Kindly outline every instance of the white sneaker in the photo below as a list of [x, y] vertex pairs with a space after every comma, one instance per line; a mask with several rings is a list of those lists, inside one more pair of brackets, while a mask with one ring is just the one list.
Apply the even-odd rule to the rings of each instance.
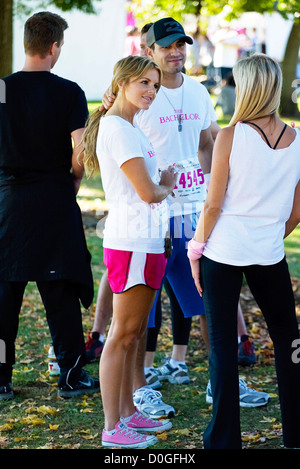
[[[256, 391], [255, 389], [249, 388], [244, 380], [240, 378], [239, 381], [239, 402], [241, 407], [257, 407], [266, 405], [270, 401], [270, 397], [268, 393]], [[211, 391], [211, 385], [209, 380], [206, 391], [206, 402], [210, 404], [214, 403]]]
[[133, 397], [134, 404], [139, 411], [146, 416], [151, 418], [158, 419], [165, 416], [169, 418], [175, 416], [175, 411], [173, 407], [169, 405], [164, 403], [161, 399], [162, 394], [158, 391], [153, 390], [151, 387], [143, 386], [145, 387], [140, 388], [134, 392]]
[[158, 380], [158, 375], [156, 369], [153, 367], [151, 367], [148, 372], [149, 373], [145, 373], [145, 377], [148, 385], [153, 389], [158, 389], [162, 387], [162, 386], [159, 379]]

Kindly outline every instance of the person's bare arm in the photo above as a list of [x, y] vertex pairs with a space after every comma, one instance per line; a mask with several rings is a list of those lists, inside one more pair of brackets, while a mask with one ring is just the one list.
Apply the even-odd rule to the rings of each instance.
[[[217, 221], [220, 215], [228, 181], [229, 171], [229, 158], [231, 151], [234, 130], [232, 127], [219, 131], [216, 141], [213, 152], [210, 183], [206, 200], [202, 211], [201, 212], [194, 236], [194, 240], [199, 243], [204, 244], [207, 240]], [[200, 268], [199, 259], [192, 260], [190, 257], [190, 263], [192, 275], [197, 289], [200, 295], [202, 296], [202, 289], [200, 275]]]
[[297, 226], [300, 222], [300, 180], [297, 185], [295, 190], [294, 197], [293, 207], [289, 218], [286, 223], [285, 232], [284, 238], [286, 238]]
[[161, 178], [159, 184], [155, 184], [150, 177], [143, 157], [139, 158], [133, 158], [125, 162], [121, 167], [121, 169], [133, 186], [140, 198], [147, 203], [158, 203], [165, 199], [173, 190], [177, 179], [177, 174], [176, 174], [173, 166], [161, 172]]
[[73, 144], [72, 165], [72, 173], [74, 181], [75, 192], [77, 195], [80, 185], [80, 184], [84, 174], [83, 155], [81, 152], [83, 148], [82, 144], [80, 143], [85, 129], [81, 128], [76, 130], [71, 133], [71, 136], [73, 140]]
[[204, 174], [207, 174], [211, 172], [212, 154], [214, 143], [211, 132], [211, 128], [209, 126], [209, 128], [201, 131], [200, 136], [199, 146], [198, 153], [198, 157], [200, 165]]

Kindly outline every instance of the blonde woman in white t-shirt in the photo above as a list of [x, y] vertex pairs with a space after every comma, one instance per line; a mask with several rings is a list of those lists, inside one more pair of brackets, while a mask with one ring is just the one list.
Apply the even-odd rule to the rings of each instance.
[[229, 127], [220, 131], [214, 149], [210, 184], [207, 198], [194, 237], [190, 242], [188, 251], [193, 277], [199, 293], [203, 298], [209, 327], [210, 349], [210, 375], [213, 399], [213, 414], [212, 419], [204, 434], [204, 447], [208, 449], [241, 449], [239, 410], [238, 368], [236, 352], [236, 312], [243, 274], [265, 318], [274, 347], [282, 419], [283, 441], [285, 447], [300, 447], [300, 385], [299, 334], [292, 288], [284, 251], [284, 239], [300, 222], [300, 131], [286, 125], [278, 116], [277, 112], [280, 101], [282, 77], [279, 65], [272, 59], [262, 54], [256, 54], [238, 62], [233, 71], [236, 87], [236, 108]]
[[136, 56], [122, 59], [115, 65], [112, 86], [116, 99], [109, 111], [97, 111], [90, 117], [84, 137], [85, 147], [84, 161], [87, 171], [95, 171], [100, 167], [103, 186], [109, 208], [109, 213], [105, 224], [103, 244], [104, 250], [104, 262], [108, 270], [108, 279], [113, 293], [113, 318], [100, 360], [100, 387], [105, 419], [105, 427], [102, 433], [102, 445], [106, 447], [137, 448], [144, 448], [156, 443], [158, 439], [153, 435], [147, 437], [148, 432], [165, 431], [173, 425], [167, 420], [161, 421], [149, 419], [136, 410], [133, 403], [133, 378], [139, 338], [145, 334], [149, 313], [153, 303], [156, 291], [160, 287], [166, 264], [164, 238], [168, 227], [165, 198], [173, 191], [177, 177], [173, 168], [169, 168], [158, 175], [154, 150], [149, 141], [141, 131], [133, 125], [134, 116], [140, 109], [147, 110], [153, 101], [160, 86], [160, 70], [150, 59]]

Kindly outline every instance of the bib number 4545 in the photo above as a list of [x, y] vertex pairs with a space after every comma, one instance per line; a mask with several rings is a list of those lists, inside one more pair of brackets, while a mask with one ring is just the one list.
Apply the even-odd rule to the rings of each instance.
[[186, 172], [182, 172], [179, 177], [178, 181], [178, 185], [177, 185], [173, 188], [177, 190], [179, 185], [183, 189], [187, 188], [191, 188], [192, 186], [196, 186], [200, 185], [204, 183], [204, 176], [201, 168], [199, 168], [194, 170]]

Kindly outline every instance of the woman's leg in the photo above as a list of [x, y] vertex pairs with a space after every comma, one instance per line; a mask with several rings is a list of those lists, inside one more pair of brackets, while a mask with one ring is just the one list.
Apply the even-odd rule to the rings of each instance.
[[114, 429], [121, 416], [126, 417], [134, 413], [135, 409], [132, 398], [133, 380], [135, 364], [135, 360], [139, 339], [144, 334], [149, 312], [153, 303], [155, 295], [155, 291], [143, 285], [138, 285], [123, 293], [119, 294], [114, 294], [113, 303], [113, 316], [107, 339], [101, 356], [100, 365], [100, 386], [105, 418], [105, 429], [108, 431]]
[[161, 297], [161, 291], [160, 289], [156, 303], [155, 312], [155, 323], [154, 327], [148, 327], [146, 334], [147, 334], [145, 358], [144, 363], [145, 367], [152, 367], [153, 365], [156, 348], [157, 345], [158, 335], [160, 331], [162, 318]]
[[186, 354], [188, 346], [190, 334], [192, 318], [185, 318], [169, 281], [165, 278], [164, 285], [167, 293], [170, 299], [171, 313], [173, 336], [173, 340], [172, 359], [179, 361], [185, 362]]
[[275, 360], [282, 417], [283, 435], [284, 445], [288, 447], [300, 447], [300, 363], [293, 359], [293, 342], [299, 339], [299, 334], [297, 321], [295, 311], [295, 303], [287, 264], [285, 258], [279, 263], [272, 266], [259, 266], [247, 267], [245, 273], [248, 284], [266, 320], [270, 336], [274, 344]]
[[213, 414], [212, 419], [203, 436], [205, 449], [241, 449], [239, 402], [239, 392], [237, 350], [237, 309], [242, 280], [242, 272], [239, 268], [215, 262], [203, 256], [200, 262], [201, 272], [201, 281], [203, 288], [203, 298], [208, 327], [210, 347], [209, 358], [210, 376], [213, 399]]

